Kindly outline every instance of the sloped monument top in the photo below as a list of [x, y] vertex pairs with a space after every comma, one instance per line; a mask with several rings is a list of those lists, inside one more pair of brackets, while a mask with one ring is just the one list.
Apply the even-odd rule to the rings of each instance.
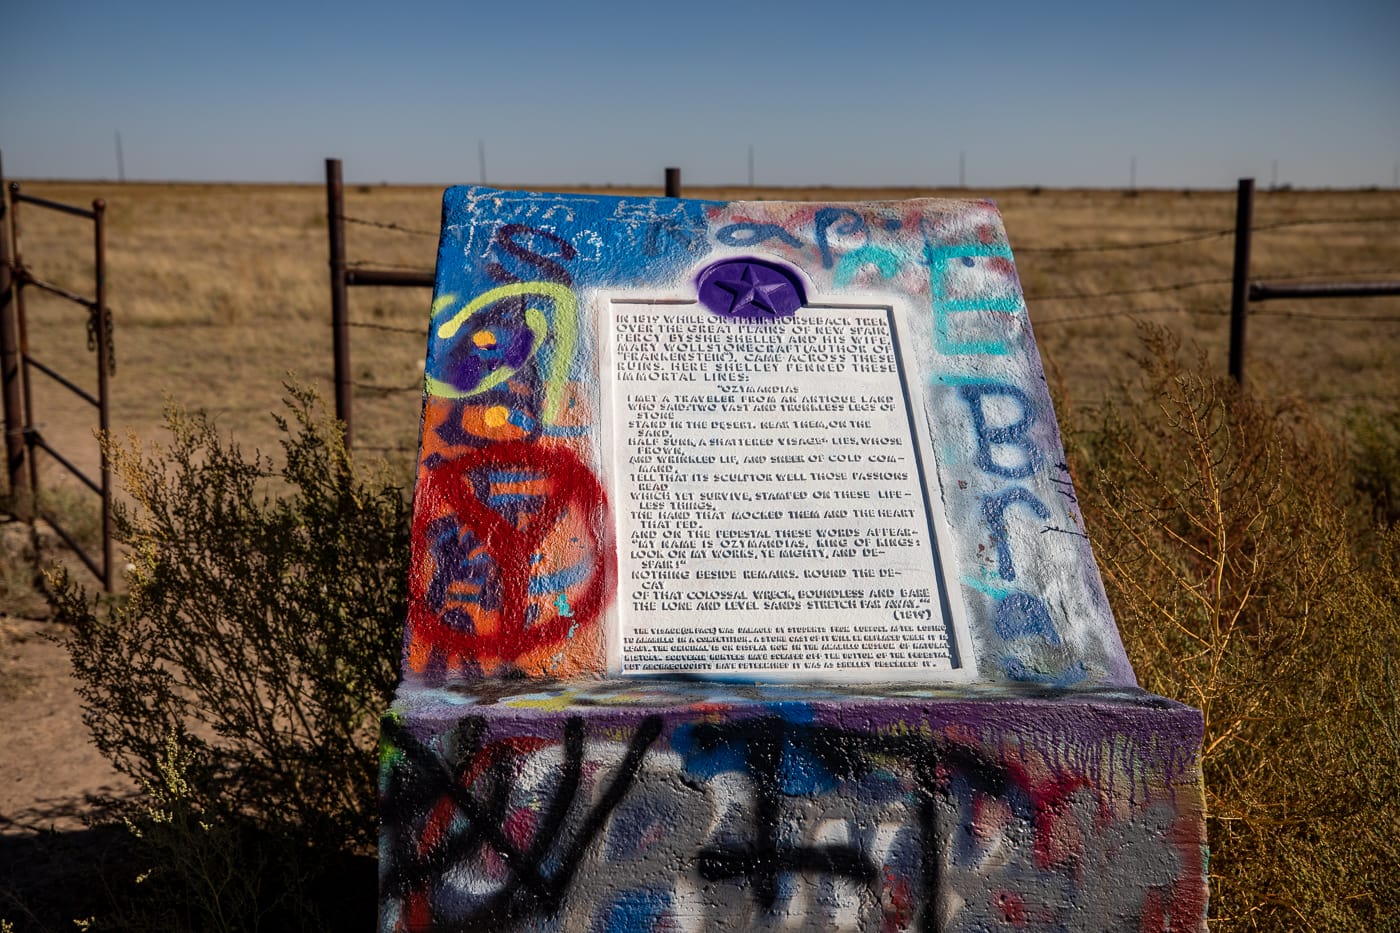
[[991, 202], [931, 200], [830, 204], [561, 195], [462, 187], [447, 190], [430, 331], [414, 521], [410, 603], [402, 665], [409, 682], [684, 675], [741, 682], [962, 684], [1024, 682], [1057, 687], [1135, 687], [1076, 506], [1048, 393], [1000, 214]]

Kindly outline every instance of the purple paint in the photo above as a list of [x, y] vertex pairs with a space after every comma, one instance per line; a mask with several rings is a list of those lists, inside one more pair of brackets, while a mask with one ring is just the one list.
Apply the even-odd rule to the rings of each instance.
[[793, 315], [805, 302], [805, 296], [796, 275], [777, 265], [757, 260], [741, 259], [718, 262], [702, 272], [697, 282], [699, 300], [707, 309], [721, 317], [749, 320], [762, 320]]

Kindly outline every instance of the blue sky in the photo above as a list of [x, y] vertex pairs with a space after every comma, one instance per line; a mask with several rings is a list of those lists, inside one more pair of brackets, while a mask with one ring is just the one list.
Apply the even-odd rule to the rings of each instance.
[[342, 157], [348, 181], [446, 183], [479, 181], [478, 142], [484, 141], [488, 181], [502, 184], [659, 183], [664, 165], [680, 165], [687, 184], [744, 183], [752, 144], [758, 184], [956, 184], [962, 152], [969, 186], [1052, 185], [1126, 186], [1133, 157], [1139, 186], [1227, 186], [1246, 174], [1303, 186], [1392, 185], [1400, 156], [1400, 0], [1115, 2], [897, 3], [880, 0], [781, 2], [520, 2], [326, 3], [2, 0], [4, 51], [0, 58], [0, 150], [12, 177], [116, 178], [115, 134], [121, 132], [126, 176], [143, 180], [317, 181], [326, 156]]

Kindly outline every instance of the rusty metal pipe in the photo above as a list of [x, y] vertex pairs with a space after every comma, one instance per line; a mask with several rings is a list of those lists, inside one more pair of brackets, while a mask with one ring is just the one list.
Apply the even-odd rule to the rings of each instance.
[[42, 516], [50, 526], [94, 575], [100, 578], [104, 576], [102, 569], [98, 567], [96, 562], [84, 551], [79, 542], [48, 513], [42, 513]]
[[1245, 178], [1238, 181], [1234, 263], [1230, 320], [1230, 335], [1228, 372], [1238, 385], [1243, 386], [1247, 307], [1249, 299], [1248, 284], [1251, 246], [1254, 179]]
[[110, 439], [110, 383], [112, 359], [110, 310], [106, 302], [105, 247], [105, 201], [99, 198], [93, 201], [95, 264], [95, 310], [96, 350], [98, 361], [98, 411], [99, 417], [102, 526], [103, 571], [101, 575], [105, 590], [110, 594], [114, 588], [112, 485], [111, 466], [107, 446]]
[[11, 499], [9, 507], [17, 515], [26, 519], [32, 512], [28, 509], [21, 509], [19, 490], [26, 457], [25, 428], [22, 411], [21, 370], [21, 356], [19, 348], [18, 325], [10, 249], [10, 218], [3, 175], [3, 163], [0, 161], [0, 389], [3, 393], [3, 403], [7, 488]]
[[87, 402], [100, 410], [102, 406], [101, 397], [95, 396], [75, 383], [59, 372], [31, 356], [25, 356], [24, 361], [25, 367], [33, 367], [56, 381]]
[[[32, 514], [37, 513], [39, 502], [39, 479], [35, 451], [33, 426], [34, 422], [32, 382], [27, 364], [20, 368], [23, 400], [24, 438], [27, 448], [27, 462]], [[13, 264], [16, 269], [23, 269], [23, 263], [20, 246], [21, 238], [21, 212], [18, 206], [28, 199], [21, 194], [21, 185], [17, 182], [11, 182], [10, 224], [12, 236]], [[14, 297], [20, 358], [22, 362], [28, 362], [29, 356], [24, 280], [23, 276], [17, 276], [14, 283]]]
[[23, 285], [36, 287], [41, 290], [85, 307], [92, 308], [96, 307], [97, 303], [94, 299], [90, 299], [61, 287], [37, 278], [23, 270], [20, 276]]
[[34, 431], [30, 434], [34, 446], [43, 450], [77, 479], [95, 493], [101, 495], [101, 487], [99, 482], [91, 478], [56, 449], [47, 443], [39, 432]]
[[[59, 202], [48, 199], [16, 192], [15, 199], [19, 201], [88, 219], [95, 219], [95, 211], [80, 207]], [[18, 189], [17, 183], [13, 188]]]
[[1250, 282], [1248, 296], [1250, 301], [1260, 301], [1289, 298], [1327, 298], [1390, 296], [1400, 295], [1400, 281], [1382, 281], [1380, 282], [1283, 284], [1262, 282]]
[[398, 270], [383, 270], [364, 268], [356, 268], [345, 271], [345, 283], [349, 286], [412, 286], [433, 287], [435, 283], [435, 275], [431, 272], [418, 272]]
[[344, 442], [348, 451], [352, 444], [352, 387], [349, 338], [346, 254], [344, 220], [344, 195], [341, 160], [328, 158], [325, 163], [331, 292], [331, 303], [336, 417], [344, 424]]

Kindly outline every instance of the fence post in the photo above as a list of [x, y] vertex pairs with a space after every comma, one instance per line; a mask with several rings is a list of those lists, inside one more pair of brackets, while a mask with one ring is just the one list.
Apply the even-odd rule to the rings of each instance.
[[326, 183], [334, 363], [335, 401], [335, 416], [344, 424], [344, 442], [348, 451], [352, 444], [352, 394], [349, 347], [348, 307], [345, 250], [344, 213], [344, 196], [341, 160], [328, 158], [326, 162]]
[[111, 477], [111, 465], [108, 454], [110, 423], [110, 380], [113, 355], [110, 311], [106, 302], [105, 252], [105, 201], [101, 198], [93, 200], [95, 260], [95, 343], [98, 360], [98, 398], [99, 430], [102, 437], [100, 455], [100, 493], [102, 504], [103, 581], [104, 589], [110, 594], [114, 588], [113, 529]]
[[1238, 183], [1235, 235], [1235, 251], [1230, 319], [1229, 374], [1239, 386], [1243, 387], [1246, 325], [1248, 306], [1249, 271], [1252, 228], [1252, 208], [1255, 182], [1253, 178], [1241, 178]]
[[678, 167], [667, 167], [665, 170], [665, 196], [671, 198], [681, 198], [681, 169]]
[[20, 484], [25, 462], [24, 422], [22, 417], [20, 361], [16, 304], [13, 297], [12, 259], [10, 249], [10, 220], [8, 210], [8, 189], [4, 182], [3, 165], [0, 161], [0, 380], [3, 390], [6, 471], [11, 502], [9, 506], [18, 516], [22, 510], [27, 518], [28, 509], [21, 510]]

